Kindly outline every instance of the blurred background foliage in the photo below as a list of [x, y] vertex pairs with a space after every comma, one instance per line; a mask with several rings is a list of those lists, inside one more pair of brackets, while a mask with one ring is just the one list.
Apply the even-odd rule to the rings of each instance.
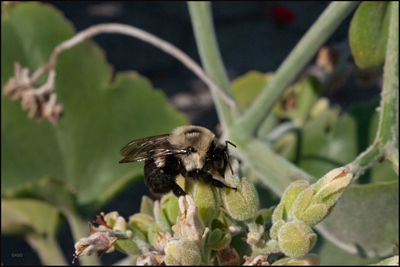
[[[22, 252], [9, 245], [14, 241], [10, 235], [20, 235], [36, 250], [42, 263], [69, 263], [73, 249], [73, 241], [64, 242], [71, 235], [63, 222], [67, 220], [75, 240], [85, 235], [87, 221], [101, 210], [117, 210], [124, 215], [124, 205], [131, 207], [126, 216], [131, 215], [138, 208], [140, 196], [148, 193], [141, 183], [143, 164], [119, 164], [119, 148], [132, 139], [165, 133], [177, 126], [193, 123], [215, 130], [215, 111], [207, 115], [212, 106], [211, 98], [202, 86], [193, 81], [188, 91], [177, 93], [175, 88], [166, 91], [170, 98], [152, 84], [164, 79], [167, 88], [180, 87], [190, 79], [185, 71], [183, 77], [162, 78], [173, 73], [174, 65], [167, 63], [163, 71], [155, 74], [144, 67], [146, 75], [130, 71], [115, 72], [106, 58], [109, 51], [105, 52], [93, 41], [87, 41], [59, 55], [57, 65], [56, 88], [58, 100], [64, 107], [64, 116], [55, 127], [48, 122], [30, 119], [20, 105], [1, 94], [2, 122], [2, 244], [3, 264], [31, 263], [37, 260], [28, 257], [29, 252]], [[275, 151], [317, 178], [334, 168], [340, 167], [351, 161], [371, 143], [375, 136], [378, 120], [376, 111], [379, 101], [382, 55], [374, 55], [374, 61], [363, 62], [363, 57], [355, 56], [356, 63], [365, 70], [355, 66], [348, 47], [335, 44], [347, 41], [347, 31], [350, 23], [348, 19], [339, 30], [330, 48], [337, 53], [337, 60], [330, 60], [332, 70], [317, 61], [323, 57], [321, 53], [286, 92], [269, 116], [268, 123], [258, 137]], [[345, 191], [333, 213], [316, 228], [322, 233], [314, 250], [320, 255], [321, 264], [361, 264], [377, 262], [379, 258], [391, 255], [398, 241], [398, 177], [389, 164], [378, 162]], [[46, 62], [55, 46], [74, 35], [74, 28], [61, 12], [50, 4], [24, 3], [6, 5], [2, 4], [2, 87], [13, 74], [14, 61], [35, 70]], [[226, 65], [244, 65], [231, 71], [233, 93], [240, 109], [246, 109], [265, 86], [279, 63], [304, 32], [291, 36], [294, 41], [288, 45], [283, 39], [275, 42], [289, 48], [266, 47], [261, 55], [267, 57], [279, 50], [283, 53], [282, 58], [272, 57], [271, 62], [241, 63], [245, 53], [231, 46], [241, 36], [235, 36], [238, 24], [229, 31], [217, 31], [222, 54], [234, 53], [227, 58]], [[272, 11], [274, 6], [269, 6], [271, 29], [259, 32], [260, 25], [251, 20], [246, 25], [253, 33], [254, 43], [259, 42], [255, 36], [263, 34], [275, 38], [282, 30], [293, 31], [298, 27], [309, 28], [297, 22], [302, 18], [305, 7], [297, 8], [296, 4], [290, 3], [285, 7], [289, 15], [281, 17]], [[357, 28], [363, 27], [371, 9], [362, 5], [357, 11], [350, 28], [350, 42], [353, 49], [369, 49], [356, 47], [370, 35], [363, 36]], [[279, 201], [278, 196], [257, 181], [251, 169], [247, 167], [247, 176], [255, 182], [260, 193], [261, 207], [270, 207]], [[238, 8], [223, 9], [240, 3], [225, 3], [215, 6], [216, 20], [229, 20], [229, 15], [237, 16]], [[139, 63], [144, 60], [162, 63], [153, 49], [144, 56], [136, 51]], [[121, 46], [121, 41], [108, 49], [121, 50], [126, 57], [135, 46]], [[377, 29], [371, 27], [384, 37], [371, 40], [383, 46], [386, 27]], [[101, 14], [101, 4], [84, 6], [94, 14]], [[386, 6], [379, 6], [380, 20], [387, 24]], [[187, 12], [184, 4], [171, 3], [178, 13]], [[107, 6], [119, 13], [125, 3], [117, 3]], [[104, 256], [104, 263], [114, 263], [116, 258]], [[69, 7], [83, 8], [81, 3], [68, 3]], [[172, 30], [168, 28], [165, 39], [171, 41]], [[95, 39], [101, 41], [115, 36], [102, 36]], [[23, 258], [9, 256], [13, 254], [23, 253]], [[127, 68], [141, 70], [133, 63]], [[145, 4], [137, 3], [137, 9], [141, 10]], [[162, 13], [165, 17], [171, 16], [168, 10]], [[125, 189], [125, 198], [117, 194]], [[322, 11], [325, 5], [318, 4], [318, 8]], [[107, 206], [112, 199], [115, 206]], [[68, 4], [60, 4], [60, 8], [65, 8]], [[154, 4], [146, 6], [150, 11]], [[189, 18], [180, 14], [182, 20]], [[183, 67], [176, 67], [181, 73]], [[134, 181], [139, 185], [132, 187]]]

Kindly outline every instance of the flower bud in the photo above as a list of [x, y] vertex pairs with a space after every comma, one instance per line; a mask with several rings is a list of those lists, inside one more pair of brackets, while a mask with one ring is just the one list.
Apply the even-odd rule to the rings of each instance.
[[159, 266], [163, 265], [164, 259], [164, 255], [160, 254], [161, 253], [154, 251], [150, 251], [152, 252], [149, 252], [139, 256], [136, 262], [136, 265], [139, 266]]
[[208, 232], [206, 240], [206, 246], [214, 250], [220, 250], [225, 248], [229, 245], [231, 241], [231, 237], [230, 233], [226, 233], [221, 230], [222, 229], [217, 228], [213, 230], [209, 232]]
[[275, 208], [272, 215], [272, 223], [274, 224], [280, 221], [284, 219], [283, 213], [284, 215], [284, 205], [282, 201], [275, 207]]
[[305, 210], [305, 211], [296, 215], [297, 218], [305, 223], [310, 226], [316, 225], [318, 223], [327, 215], [329, 210], [327, 205], [323, 204], [315, 204], [310, 206]]
[[319, 260], [317, 255], [313, 254], [309, 254], [305, 256], [300, 258], [294, 258], [286, 257], [272, 263], [273, 266], [312, 266], [319, 265]]
[[301, 221], [296, 220], [283, 224], [285, 225], [281, 226], [278, 232], [278, 242], [282, 252], [286, 255], [290, 257], [299, 257], [303, 256], [309, 252], [315, 244], [316, 240], [316, 235], [308, 225]]
[[163, 232], [169, 232], [170, 230], [170, 225], [166, 216], [162, 209], [161, 208], [160, 203], [158, 200], [154, 202], [154, 217], [155, 221], [160, 228]]
[[105, 215], [104, 216], [104, 221], [107, 225], [111, 227], [111, 229], [115, 232], [125, 232], [126, 230], [126, 222], [124, 218], [124, 217], [118, 215], [120, 214], [116, 211], [112, 211], [114, 212], [110, 212]]
[[168, 221], [171, 226], [176, 223], [177, 218], [179, 210], [178, 202], [178, 198], [172, 193], [171, 193], [164, 195], [161, 199], [161, 203], [162, 209], [167, 218]]
[[120, 240], [117, 240], [114, 245], [117, 250], [123, 253], [130, 255], [136, 255], [140, 254], [141, 251], [140, 250], [136, 243], [130, 239], [124, 239]]
[[150, 225], [155, 223], [153, 217], [149, 216], [151, 215], [141, 213], [137, 213], [129, 217], [129, 224], [137, 228], [143, 233], [146, 235], [149, 227]]
[[292, 212], [297, 218], [308, 208], [310, 204], [315, 191], [314, 190], [313, 186], [310, 186], [298, 194], [298, 196], [294, 202], [292, 208], [293, 212]]
[[255, 222], [251, 222], [247, 224], [247, 225], [249, 229], [247, 236], [246, 242], [254, 248], [254, 247], [263, 248], [265, 245], [267, 239], [267, 235], [264, 229], [263, 225], [256, 224]]
[[205, 233], [205, 228], [199, 217], [198, 210], [195, 203], [193, 198], [189, 195], [179, 197], [178, 201], [180, 210], [178, 216], [177, 222], [172, 228], [178, 238], [184, 238], [196, 242], [200, 242], [203, 237], [204, 237]]
[[244, 266], [267, 266], [271, 265], [268, 262], [268, 255], [258, 255], [257, 257], [253, 258], [246, 256], [242, 257], [246, 260], [245, 261], [243, 265]]
[[158, 225], [154, 223], [155, 224], [151, 224], [148, 228], [147, 237], [148, 242], [153, 246], [155, 246], [156, 239], [159, 237], [162, 232], [162, 231]]
[[172, 237], [170, 233], [168, 232], [164, 233], [158, 233], [158, 234], [155, 239], [154, 242], [153, 246], [158, 250], [160, 251], [164, 251], [165, 247], [165, 246], [169, 241]]
[[273, 224], [270, 229], [270, 238], [276, 240], [278, 240], [278, 232], [281, 227], [285, 224], [285, 221], [281, 220], [279, 220], [274, 223]]
[[344, 169], [341, 173], [334, 177], [328, 177], [331, 172], [321, 179], [325, 179], [325, 183], [318, 184], [318, 189], [314, 190], [317, 191], [312, 200], [313, 203], [323, 203], [329, 206], [329, 207], [333, 206], [341, 195], [344, 188], [348, 186], [352, 179], [352, 173], [345, 174], [345, 168], [337, 168], [340, 169]]
[[284, 211], [283, 217], [284, 215], [285, 220], [292, 217], [292, 206], [298, 196], [303, 190], [309, 186], [309, 182], [305, 180], [298, 180], [293, 182], [286, 188], [286, 189], [283, 194], [281, 201], [284, 205]]
[[141, 201], [140, 212], [140, 213], [147, 214], [151, 216], [153, 216], [153, 212], [154, 204], [153, 200], [147, 196], [143, 196]]
[[74, 260], [73, 261], [77, 258], [81, 256], [90, 255], [96, 252], [100, 256], [107, 251], [113, 248], [114, 243], [117, 241], [117, 237], [113, 233], [113, 232], [109, 230], [102, 227], [97, 228], [90, 224], [89, 223], [90, 231], [90, 236], [86, 238], [82, 238], [77, 242], [75, 244]]
[[170, 240], [165, 247], [165, 256], [164, 260], [167, 265], [201, 265], [201, 256], [200, 249], [196, 243], [192, 241], [188, 240]]
[[255, 221], [258, 224], [264, 226], [269, 223], [271, 223], [272, 219], [272, 215], [275, 207], [273, 206], [269, 208], [265, 208], [258, 210]]
[[266, 247], [268, 249], [269, 253], [279, 253], [280, 251], [279, 244], [277, 240], [274, 240], [272, 239], [267, 242]]
[[352, 175], [348, 170], [348, 168], [344, 167], [340, 167], [330, 171], [326, 174], [320, 179], [315, 183], [314, 188], [316, 192], [319, 192], [321, 188], [331, 183], [333, 180], [338, 179], [339, 179], [346, 176], [347, 177], [348, 175], [352, 176]]
[[114, 225], [113, 230], [113, 231], [118, 232], [125, 232], [126, 230], [126, 225], [127, 225], [125, 220], [122, 216], [118, 216]]
[[193, 197], [194, 200], [199, 211], [199, 216], [205, 225], [209, 225], [213, 219], [217, 217], [219, 210], [220, 204], [216, 196], [215, 188], [211, 187], [203, 182], [199, 181], [192, 184], [190, 187], [189, 191]]
[[235, 219], [241, 221], [248, 220], [252, 218], [256, 215], [258, 210], [259, 200], [257, 192], [253, 184], [249, 182], [244, 178], [242, 178], [240, 187], [237, 191], [231, 190], [222, 190], [221, 194], [224, 206], [230, 216]]

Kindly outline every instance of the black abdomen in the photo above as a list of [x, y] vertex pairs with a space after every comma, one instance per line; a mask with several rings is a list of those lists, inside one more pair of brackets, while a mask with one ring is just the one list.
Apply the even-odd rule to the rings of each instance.
[[159, 194], [163, 194], [168, 192], [173, 189], [176, 185], [175, 181], [176, 177], [180, 172], [181, 165], [179, 160], [173, 156], [168, 156], [164, 159], [165, 161], [163, 167], [157, 167], [156, 163], [155, 163], [154, 159], [145, 160], [144, 173], [145, 178], [144, 181], [152, 193]]

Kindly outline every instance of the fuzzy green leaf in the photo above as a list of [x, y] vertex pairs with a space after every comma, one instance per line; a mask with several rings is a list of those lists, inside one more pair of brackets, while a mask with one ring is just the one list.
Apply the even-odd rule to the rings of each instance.
[[391, 182], [384, 182], [365, 185], [352, 185], [347, 188], [331, 213], [321, 224], [317, 225], [317, 229], [323, 232], [329, 232], [328, 236], [336, 245], [349, 252], [371, 257], [384, 257], [391, 254], [394, 244], [398, 243], [399, 224], [398, 217], [398, 181]]
[[319, 234], [318, 241], [316, 247], [312, 251], [318, 254], [320, 259], [320, 265], [341, 266], [345, 265], [346, 266], [352, 265], [355, 266], [357, 265], [362, 266], [373, 263], [377, 262], [380, 258], [366, 258], [362, 255], [352, 254], [346, 252], [336, 246], [331, 242]]

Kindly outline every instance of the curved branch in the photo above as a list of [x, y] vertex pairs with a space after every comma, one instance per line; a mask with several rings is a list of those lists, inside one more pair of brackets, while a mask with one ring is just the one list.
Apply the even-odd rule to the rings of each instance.
[[159, 38], [154, 35], [132, 26], [115, 23], [106, 23], [104, 24], [99, 24], [88, 28], [80, 32], [70, 39], [63, 42], [54, 49], [49, 61], [48, 66], [45, 65], [44, 68], [53, 68], [55, 67], [58, 55], [63, 51], [68, 49], [98, 34], [105, 33], [118, 33], [134, 37], [151, 44], [177, 59], [181, 62], [188, 68], [210, 88], [210, 90], [218, 94], [224, 102], [234, 109], [236, 103], [220, 89], [205, 73], [199, 65], [186, 54], [175, 46]]

